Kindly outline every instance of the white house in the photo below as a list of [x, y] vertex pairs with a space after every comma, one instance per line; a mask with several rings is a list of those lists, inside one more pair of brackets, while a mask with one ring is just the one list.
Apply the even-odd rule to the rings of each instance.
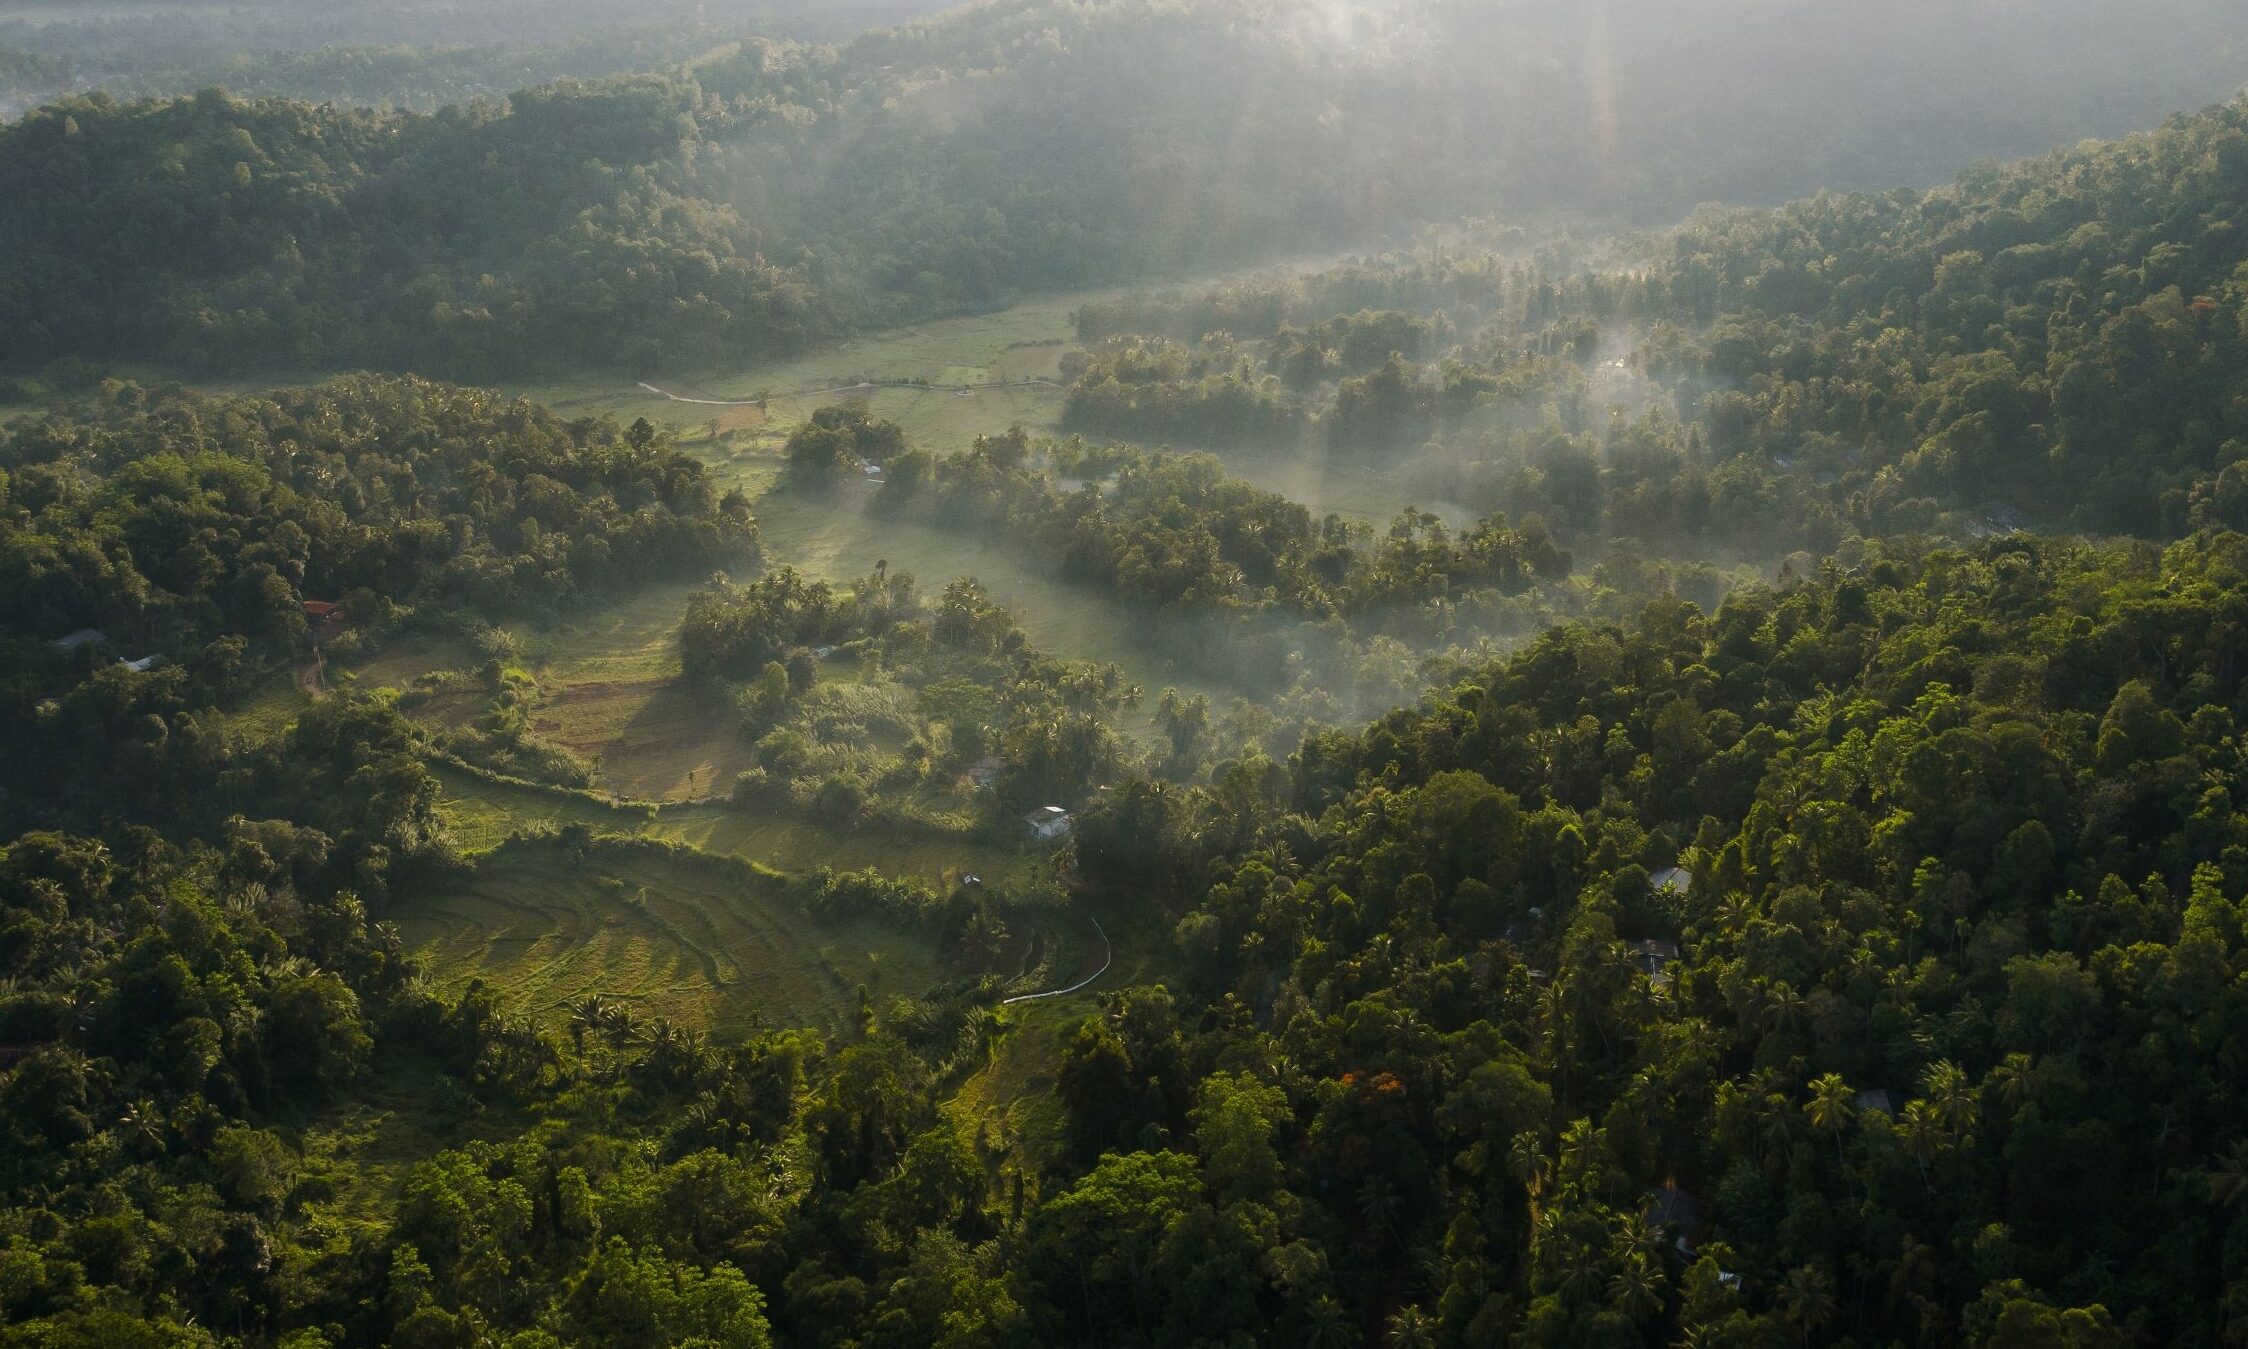
[[1058, 806], [1045, 806], [1025, 816], [1025, 824], [1034, 838], [1044, 842], [1057, 842], [1068, 837], [1072, 828], [1072, 821], [1067, 811]]

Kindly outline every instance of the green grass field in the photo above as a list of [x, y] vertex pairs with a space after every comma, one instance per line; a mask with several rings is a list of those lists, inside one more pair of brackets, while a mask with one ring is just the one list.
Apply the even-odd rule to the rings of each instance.
[[492, 781], [439, 761], [429, 765], [442, 790], [436, 808], [452, 846], [469, 854], [487, 852], [514, 835], [580, 823], [601, 832], [640, 833], [649, 828], [645, 813], [609, 805], [564, 791]]
[[998, 880], [1016, 875], [1032, 866], [1032, 855], [1014, 847], [980, 843], [967, 836], [876, 826], [840, 828], [820, 824], [786, 809], [707, 804], [661, 807], [651, 819], [644, 807], [613, 805], [576, 793], [522, 784], [496, 782], [441, 762], [430, 765], [442, 788], [437, 810], [454, 847], [471, 854], [489, 852], [514, 835], [578, 824], [603, 833], [634, 834], [680, 841], [712, 853], [737, 857], [786, 871], [874, 868], [888, 875], [938, 879], [972, 873]]
[[393, 915], [410, 947], [424, 952], [440, 983], [456, 989], [476, 977], [495, 989], [511, 1007], [550, 1024], [561, 1024], [569, 1000], [596, 993], [632, 1002], [644, 1016], [665, 1016], [690, 1027], [739, 1028], [756, 1013], [776, 1022], [839, 1028], [856, 1009], [856, 987], [863, 982], [877, 996], [921, 992], [946, 972], [923, 936], [883, 921], [825, 921], [798, 908], [775, 882], [753, 882], [662, 856], [597, 856], [580, 863], [554, 848], [505, 853], [484, 863], [468, 883], [409, 898]]
[[731, 432], [751, 442], [777, 443], [819, 407], [863, 396], [878, 415], [897, 421], [917, 443], [942, 450], [1015, 425], [1050, 428], [1061, 410], [1061, 390], [1040, 386], [958, 392], [952, 389], [856, 388], [862, 381], [919, 380], [943, 386], [1055, 378], [1064, 343], [1074, 335], [1070, 316], [1092, 293], [1041, 298], [994, 314], [949, 319], [842, 342], [801, 357], [718, 375], [647, 377], [647, 383], [684, 398], [739, 402], [769, 395], [768, 408], [682, 403], [642, 389], [631, 379], [577, 380], [519, 386], [517, 390], [568, 415], [611, 413], [624, 420], [644, 416], [660, 424]]
[[1034, 856], [1014, 846], [985, 844], [965, 835], [869, 825], [845, 829], [825, 826], [788, 811], [713, 805], [665, 807], [649, 831], [712, 852], [752, 859], [785, 870], [807, 870], [823, 866], [843, 870], [871, 867], [889, 876], [917, 876], [933, 880], [974, 873], [996, 881], [1014, 876], [1031, 868]]
[[512, 628], [525, 661], [540, 682], [543, 698], [532, 720], [535, 732], [600, 765], [600, 786], [621, 796], [649, 800], [683, 800], [723, 793], [751, 762], [751, 744], [739, 734], [732, 710], [681, 680], [677, 636], [688, 597], [700, 580], [652, 586], [615, 604], [552, 629]]

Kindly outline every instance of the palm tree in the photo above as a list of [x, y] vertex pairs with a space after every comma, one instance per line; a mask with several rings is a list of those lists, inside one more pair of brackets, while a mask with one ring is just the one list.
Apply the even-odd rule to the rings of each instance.
[[2235, 1140], [2219, 1160], [2217, 1166], [2206, 1173], [2211, 1202], [2220, 1207], [2235, 1207], [2248, 1197], [2248, 1140]]
[[569, 1028], [576, 1051], [583, 1056], [587, 1033], [599, 1031], [606, 1026], [610, 1003], [603, 994], [591, 993], [569, 1003]]
[[1836, 1141], [1838, 1165], [1843, 1157], [1843, 1137], [1855, 1114], [1854, 1095], [1839, 1074], [1827, 1073], [1812, 1083], [1812, 1098], [1806, 1103], [1804, 1110], [1813, 1128], [1819, 1132], [1831, 1134]]
[[1523, 1186], [1533, 1211], [1552, 1180], [1553, 1164], [1537, 1135], [1526, 1131], [1515, 1136], [1509, 1149], [1509, 1162], [1512, 1173]]
[[1602, 1263], [1598, 1253], [1583, 1244], [1562, 1240], [1555, 1261], [1559, 1271], [1554, 1290], [1567, 1302], [1574, 1304], [1582, 1293], [1598, 1294]]
[[1787, 1319], [1798, 1326], [1807, 1345], [1812, 1334], [1830, 1321], [1838, 1309], [1833, 1278], [1815, 1265], [1804, 1265], [1791, 1270], [1778, 1291], [1778, 1300]]
[[1630, 1213], [1619, 1220], [1610, 1242], [1610, 1258], [1622, 1262], [1650, 1259], [1660, 1253], [1664, 1244], [1662, 1231], [1658, 1229], [1645, 1213]]
[[1786, 1157], [1795, 1140], [1797, 1126], [1795, 1112], [1789, 1108], [1786, 1098], [1775, 1093], [1768, 1093], [1763, 1099], [1760, 1112], [1759, 1142], [1765, 1158]]
[[1922, 1099], [1905, 1103], [1898, 1121], [1899, 1134], [1921, 1170], [1925, 1184], [1928, 1180], [1928, 1165], [1945, 1150], [1946, 1142], [1942, 1127], [1935, 1111]]
[[1979, 1120], [1979, 1093], [1958, 1065], [1948, 1060], [1940, 1060], [1928, 1067], [1923, 1076], [1923, 1093], [1949, 1141], [1955, 1144], [1962, 1142], [1974, 1129]]
[[619, 1051], [639, 1038], [639, 1024], [637, 1016], [630, 1007], [619, 1004], [610, 1004], [601, 1029], [615, 1051]]
[[1351, 1349], [1360, 1342], [1342, 1305], [1332, 1295], [1321, 1295], [1306, 1312], [1306, 1328], [1303, 1343], [1306, 1349]]
[[1985, 1090], [1994, 1095], [2011, 1110], [2018, 1109], [2026, 1096], [2034, 1063], [2031, 1055], [2021, 1052], [2012, 1052], [1986, 1076]]
[[1580, 1185], [1587, 1183], [1600, 1160], [1605, 1144], [1605, 1133], [1586, 1119], [1579, 1119], [1570, 1124], [1563, 1132], [1560, 1142], [1562, 1161], [1571, 1180]]
[[1659, 1278], [1651, 1261], [1644, 1256], [1636, 1255], [1625, 1261], [1609, 1282], [1608, 1291], [1611, 1304], [1619, 1311], [1635, 1321], [1645, 1321], [1660, 1312], [1663, 1302]]
[[1766, 1003], [1761, 1015], [1766, 1031], [1775, 1033], [1798, 1026], [1805, 1009], [1805, 1000], [1792, 986], [1783, 981], [1774, 981], [1766, 990]]
[[1395, 1349], [1436, 1349], [1435, 1322], [1417, 1306], [1408, 1306], [1393, 1314], [1388, 1322], [1387, 1343]]

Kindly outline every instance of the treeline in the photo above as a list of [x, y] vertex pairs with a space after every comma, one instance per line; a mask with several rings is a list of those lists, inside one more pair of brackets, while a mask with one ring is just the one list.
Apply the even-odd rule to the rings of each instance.
[[700, 465], [645, 422], [565, 421], [526, 401], [409, 378], [351, 377], [308, 388], [225, 398], [121, 384], [61, 415], [19, 422], [0, 438], [0, 630], [12, 638], [49, 639], [90, 627], [144, 647], [182, 650], [232, 632], [281, 649], [303, 638], [302, 600], [348, 600], [366, 621], [421, 602], [499, 616], [568, 606], [633, 582], [756, 556], [757, 533], [744, 496], [719, 493]]
[[1497, 515], [1456, 536], [1433, 515], [1407, 512], [1382, 533], [1335, 515], [1315, 518], [1305, 507], [1228, 474], [1215, 456], [1150, 453], [1120, 445], [1094, 447], [1080, 440], [1034, 442], [1020, 428], [944, 458], [909, 449], [890, 461], [875, 510], [919, 514], [947, 527], [997, 531], [1052, 562], [1063, 576], [1155, 610], [1231, 621], [1278, 617], [1297, 622], [1339, 623], [1342, 633], [1411, 632], [1426, 628], [1432, 607], [1471, 605], [1481, 596], [1512, 597], [1569, 575], [1570, 558], [1535, 519], [1516, 527]]
[[245, 95], [430, 111], [566, 79], [598, 79], [680, 65], [752, 35], [760, 40], [841, 42], [864, 30], [939, 11], [943, 0], [751, 0], [714, 6], [673, 0], [635, 7], [629, 14], [577, 0], [507, 0], [492, 4], [369, 5], [340, 8], [279, 1], [221, 10], [154, 10], [89, 14], [49, 7], [0, 17], [0, 119], [96, 87], [116, 97], [174, 97], [217, 86]]
[[[2213, 20], [2187, 0], [2099, 41], [2051, 44], [2051, 36], [2105, 26], [2105, 6], [2079, 0], [2037, 17], [1921, 5], [1861, 18], [1806, 5], [1805, 51], [1770, 51], [1765, 6], [1730, 2], [1684, 20], [1674, 6], [1635, 3], [1611, 31], [1580, 16], [1447, 3], [1368, 9], [1337, 32], [1274, 0], [1086, 5], [1009, 0], [823, 49], [753, 42], [665, 74], [556, 84], [429, 114], [364, 112], [219, 94], [121, 105], [100, 93], [61, 101], [0, 129], [0, 321], [13, 336], [5, 363], [34, 370], [58, 358], [157, 360], [198, 371], [377, 365], [467, 378], [551, 368], [739, 365], [838, 331], [1000, 303], [1026, 290], [1078, 288], [1379, 238], [1492, 208], [1672, 212], [1714, 197], [1779, 197], [1823, 183], [1925, 180], [1979, 151], [2017, 154], [2091, 130], [2125, 128], [2235, 84], [2237, 60], [2226, 42], [2189, 40]], [[1846, 82], [1796, 82], [1805, 69], [1861, 69], [1871, 53], [1891, 53], [1949, 108], [1939, 125], [2040, 127], [2023, 144], [1895, 135], [1897, 124], [1933, 114], [1907, 99], [1839, 99]], [[1696, 95], [1646, 101], [1671, 78], [1679, 44], [1703, 53]], [[1799, 112], [1744, 116], [1737, 92], [1774, 83]], [[2098, 68], [2101, 79], [2054, 77], [2073, 62]], [[1585, 111], [1614, 89], [1625, 93], [1602, 117]]]
[[[1307, 743], [1285, 768], [1255, 758], [1218, 766], [1206, 788], [1126, 792], [1081, 820], [1076, 855], [1089, 876], [1131, 889], [1169, 886], [1184, 983], [1117, 994], [1079, 1032], [1056, 1081], [1075, 1183], [1034, 1213], [1019, 1267], [1072, 1343], [1123, 1344], [1233, 1334], [1255, 1342], [1590, 1343], [2101, 1345], [2222, 1339], [2240, 1293], [2241, 1109], [2231, 1062], [2248, 1012], [2239, 995], [2248, 868], [2237, 651], [2248, 540], [2220, 532], [2157, 551], [2017, 539], [1933, 553], [1866, 544], [1789, 589], [1737, 593], [1715, 612], [1658, 604], [1631, 626], [1558, 629], [1500, 664], [1461, 668], [1420, 707]], [[1104, 1216], [1057, 1266], [1038, 1241], [1092, 1206]]]

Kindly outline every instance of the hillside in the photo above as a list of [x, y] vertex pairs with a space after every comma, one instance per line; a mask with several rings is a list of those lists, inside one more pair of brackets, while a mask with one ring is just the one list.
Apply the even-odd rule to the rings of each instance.
[[[604, 72], [484, 100], [73, 96], [0, 129], [0, 1349], [2148, 1349], [2248, 1341], [2248, 195], [2247, 0], [1911, 0], [1871, 7], [1792, 0], [988, 0], [935, 14], [918, 1], [660, 0], [639, 47], [587, 0], [161, 7], [33, 3], [0, 19], [116, 43], [161, 88], [170, 32], [208, 34], [266, 78], [467, 89], [533, 49]], [[0, 48], [0, 79], [67, 77], [73, 56]], [[826, 27], [835, 45], [710, 31], [766, 18]], [[378, 61], [338, 42], [393, 22], [425, 39]], [[267, 18], [281, 61], [233, 44]]]
[[[442, 114], [374, 113], [218, 96], [116, 105], [98, 95], [59, 103], [0, 130], [0, 320], [17, 334], [4, 359], [21, 370], [62, 358], [154, 360], [201, 371], [379, 365], [476, 378], [535, 369], [709, 367], [795, 349], [811, 337], [992, 304], [1010, 296], [1375, 241], [1429, 222], [1493, 210], [1671, 216], [1714, 196], [1779, 199], [1819, 187], [1932, 178], [1967, 154], [2016, 152], [2232, 92], [2248, 72], [2228, 3], [2164, 0], [2165, 17], [2113, 31], [2100, 4], [2072, 3], [2033, 22], [2005, 7], [1912, 6], [1892, 14], [1897, 68], [1860, 68], [1849, 22], [1824, 18], [1775, 47], [1758, 5], [1628, 6], [1603, 25], [1544, 11], [1439, 3], [1322, 8], [1265, 0], [999, 1], [822, 49], [758, 43], [660, 75], [557, 85]], [[1703, 88], [1670, 90], [1653, 73], [1683, 41], [1706, 53]]]

